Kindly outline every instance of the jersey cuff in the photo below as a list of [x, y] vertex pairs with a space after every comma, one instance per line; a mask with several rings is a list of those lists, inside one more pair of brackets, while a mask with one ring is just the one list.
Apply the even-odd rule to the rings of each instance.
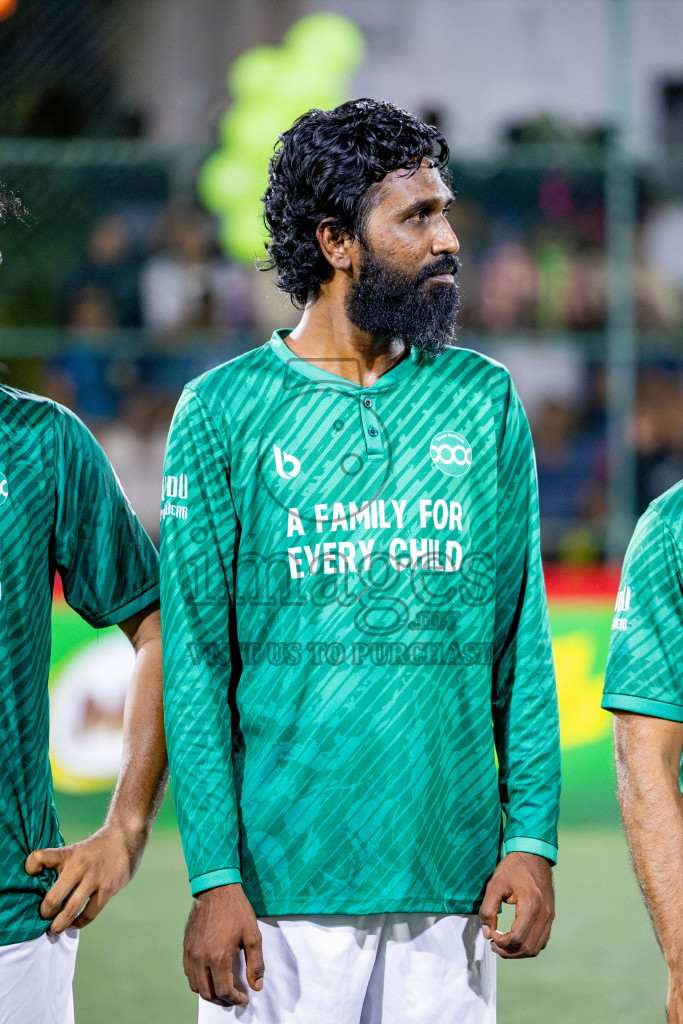
[[209, 889], [228, 884], [241, 883], [242, 879], [240, 870], [236, 868], [225, 868], [204, 873], [196, 876], [191, 879], [191, 890], [193, 897], [204, 891]]
[[504, 850], [505, 854], [512, 852], [523, 852], [542, 856], [549, 860], [553, 865], [557, 863], [557, 847], [544, 841], [529, 837], [518, 836], [504, 841]]
[[89, 623], [96, 628], [101, 628], [112, 625], [117, 625], [158, 601], [160, 597], [160, 587], [158, 581], [154, 581], [133, 599], [113, 610], [107, 612], [96, 618], [88, 619]]
[[604, 693], [602, 698], [601, 707], [607, 710], [620, 710], [631, 711], [652, 717], [679, 722], [683, 722], [683, 706], [634, 695], [615, 693]]

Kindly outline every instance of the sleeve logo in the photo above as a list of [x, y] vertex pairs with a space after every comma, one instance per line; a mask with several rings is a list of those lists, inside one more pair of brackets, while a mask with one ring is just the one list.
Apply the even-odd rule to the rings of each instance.
[[612, 630], [621, 631], [625, 631], [627, 627], [627, 619], [623, 613], [629, 612], [632, 592], [630, 587], [626, 586], [618, 592], [615, 610], [615, 614], [612, 625]]
[[188, 519], [188, 507], [184, 505], [173, 503], [170, 499], [175, 499], [179, 501], [185, 501], [188, 497], [188, 479], [186, 474], [181, 474], [177, 476], [165, 475], [163, 479], [162, 492], [161, 522], [169, 516], [184, 520]]
[[472, 462], [472, 449], [465, 437], [461, 434], [453, 431], [446, 430], [438, 433], [433, 437], [430, 443], [430, 454], [434, 465], [447, 475], [458, 477], [465, 475], [470, 469]]
[[173, 498], [184, 500], [188, 498], [188, 479], [186, 474], [181, 474], [178, 476], [165, 475], [164, 480], [162, 499]]
[[0, 472], [0, 505], [4, 504], [9, 497], [8, 481], [2, 472]]

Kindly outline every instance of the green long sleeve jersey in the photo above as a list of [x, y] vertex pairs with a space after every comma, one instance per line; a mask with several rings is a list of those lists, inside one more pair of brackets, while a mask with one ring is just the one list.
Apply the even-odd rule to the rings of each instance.
[[612, 627], [602, 706], [610, 710], [623, 710], [683, 723], [683, 677], [679, 655], [683, 640], [683, 482], [679, 482], [651, 503], [639, 520], [625, 557]]
[[167, 742], [178, 816], [193, 892], [241, 880], [257, 915], [399, 912], [474, 912], [502, 851], [528, 851], [555, 860], [560, 773], [557, 702], [540, 553], [535, 467], [527, 421], [505, 367], [470, 351], [454, 348], [429, 358], [415, 349], [368, 388], [294, 356], [280, 330], [267, 343], [188, 384], [176, 409], [167, 447], [162, 505], [162, 614]]
[[48, 750], [49, 730], [48, 680], [50, 660], [52, 592], [55, 573], [59, 571], [67, 602], [95, 627], [118, 624], [158, 600], [158, 555], [122, 492], [106, 456], [86, 427], [68, 410], [49, 400], [0, 386], [0, 683], [2, 690], [0, 720], [0, 946], [36, 938], [50, 926], [39, 914], [40, 904], [56, 876], [50, 870], [31, 877], [24, 870], [25, 859], [33, 849], [62, 845], [55, 808]]

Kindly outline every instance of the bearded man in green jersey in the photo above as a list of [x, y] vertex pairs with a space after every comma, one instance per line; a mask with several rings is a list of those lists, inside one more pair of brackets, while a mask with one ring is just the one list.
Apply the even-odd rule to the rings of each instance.
[[[2, 693], [0, 712], [0, 1016], [1, 1024], [73, 1024], [72, 982], [79, 930], [95, 918], [111, 897], [129, 881], [138, 865], [164, 789], [167, 772], [162, 710], [161, 649], [157, 553], [124, 496], [105, 454], [85, 426], [64, 407], [38, 396], [0, 385], [0, 642]], [[48, 685], [52, 593], [55, 573], [59, 572], [67, 602], [95, 627], [117, 624], [129, 639], [137, 655], [126, 702], [122, 767], [104, 826], [85, 841], [65, 847], [58, 828], [48, 753]], [[0, 220], [22, 213], [21, 203], [0, 185]]]
[[626, 554], [612, 627], [602, 706], [614, 713], [614, 735], [619, 799], [625, 828], [635, 868], [668, 968], [667, 1020], [672, 1024], [683, 1024], [683, 918], [680, 894], [683, 871], [683, 807], [681, 793], [681, 759], [683, 751], [683, 673], [680, 662], [683, 643], [683, 482], [679, 482], [654, 501], [639, 520]]
[[[551, 867], [555, 860], [560, 771], [557, 704], [539, 547], [536, 483], [529, 427], [507, 371], [496, 362], [453, 346], [458, 242], [446, 216], [453, 197], [441, 133], [388, 103], [360, 99], [329, 111], [311, 110], [279, 139], [264, 200], [271, 266], [303, 314], [297, 327], [188, 384], [178, 405], [168, 441], [162, 510], [162, 614], [167, 742], [178, 815], [195, 900], [185, 937], [184, 966], [203, 1022], [238, 1020], [308, 1024], [490, 1024], [495, 1018], [495, 957], [533, 957], [547, 944], [553, 915]], [[496, 930], [500, 901], [517, 904], [510, 931]]]

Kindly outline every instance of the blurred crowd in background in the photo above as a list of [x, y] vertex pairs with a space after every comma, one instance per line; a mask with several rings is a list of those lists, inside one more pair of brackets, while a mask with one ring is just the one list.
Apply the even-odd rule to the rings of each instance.
[[[62, 400], [82, 417], [103, 444], [147, 530], [158, 540], [161, 463], [170, 418], [184, 382], [217, 364], [266, 341], [274, 328], [294, 326], [299, 313], [275, 290], [274, 275], [228, 259], [220, 249], [218, 226], [201, 207], [196, 196], [196, 171], [215, 145], [215, 124], [222, 108], [210, 107], [210, 75], [182, 63], [186, 37], [160, 14], [171, 5], [69, 1], [70, 21], [57, 0], [48, 0], [54, 23], [33, 17], [31, 0], [22, 0], [12, 18], [3, 23], [6, 61], [0, 68], [0, 107], [8, 135], [0, 141], [0, 176], [22, 196], [30, 214], [29, 224], [3, 228], [0, 280], [0, 379]], [[461, 245], [459, 343], [490, 355], [508, 366], [526, 407], [536, 448], [545, 557], [579, 565], [604, 558], [609, 485], [606, 354], [609, 295], [609, 232], [605, 201], [612, 126], [606, 116], [570, 123], [558, 113], [505, 114], [494, 152], [465, 155], [449, 130], [455, 116], [466, 117], [461, 97], [444, 93], [434, 107], [411, 108], [450, 135], [457, 200], [450, 215]], [[636, 515], [657, 495], [683, 476], [683, 199], [681, 162], [657, 160], [653, 150], [646, 161], [632, 160], [635, 261], [632, 271], [638, 358], [635, 404], [626, 427], [625, 450], [635, 471]], [[391, 4], [336, 0], [332, 6], [353, 12], [368, 34], [370, 53], [359, 76], [369, 91], [402, 49], [418, 55], [418, 10], [404, 3], [405, 38], [386, 35], [396, 18]], [[563, 40], [573, 24], [572, 5], [509, 2], [486, 10], [510, 13], [509, 31], [518, 26], [518, 51], [530, 38], [528, 9], [544, 15], [544, 38], [552, 43], [556, 17], [560, 53], [574, 52]], [[275, 38], [309, 2], [232, 3], [246, 38]], [[683, 145], [683, 74], [678, 57], [659, 81], [662, 141], [670, 155]], [[657, 23], [642, 2], [632, 5], [643, 26], [661, 31], [642, 47], [641, 61], [659, 58], [669, 37], [662, 11], [678, 25], [676, 8], [661, 3]], [[196, 141], [144, 148], [153, 135], [180, 133], [183, 127], [163, 120], [164, 111], [192, 123]], [[161, 37], [177, 43], [176, 65], [197, 90], [164, 77]], [[463, 29], [485, 23], [471, 4], [436, 4]], [[229, 33], [210, 59], [220, 89], [228, 50], [239, 51], [239, 40]], [[136, 58], [135, 25], [156, 53], [157, 66]], [[513, 67], [518, 94], [533, 86], [532, 63]], [[568, 73], [574, 96], [581, 78], [606, 62], [606, 49], [594, 64]], [[224, 8], [216, 1], [202, 0], [203, 26], [213, 24]], [[389, 98], [399, 100], [413, 78], [392, 77]], [[165, 90], [175, 90], [199, 109], [164, 103]], [[470, 105], [479, 98], [483, 118], [489, 102], [481, 89], [468, 92]], [[129, 104], [133, 82], [150, 109]], [[433, 63], [429, 47], [415, 83], [424, 79]], [[191, 43], [208, 53], [209, 35]], [[496, 85], [491, 94], [501, 103], [506, 91]], [[598, 4], [588, 12], [600, 28]], [[83, 149], [69, 149], [73, 139], [87, 143]], [[178, 20], [189, 13], [177, 3]], [[24, 59], [32, 39], [32, 61]]]
[[[231, 262], [219, 251], [214, 221], [193, 203], [124, 204], [80, 227], [82, 239], [64, 260], [68, 240], [62, 239], [57, 273], [40, 283], [43, 325], [60, 329], [53, 356], [39, 361], [9, 360], [11, 382], [28, 384], [73, 408], [89, 425], [108, 452], [147, 530], [157, 540], [160, 468], [170, 417], [184, 382], [217, 364], [265, 341], [275, 327], [292, 326], [299, 314], [275, 289], [274, 275]], [[603, 330], [608, 312], [604, 214], [599, 181], [581, 174], [500, 172], [485, 178], [454, 166], [458, 198], [451, 217], [461, 244], [459, 342], [501, 360], [510, 370], [526, 407], [535, 441], [546, 557], [574, 564], [602, 557], [602, 526], [606, 511], [606, 422]], [[643, 343], [635, 412], [628, 441], [636, 453], [637, 512], [683, 475], [683, 205], [642, 185], [637, 230], [638, 261], [634, 275], [637, 327]], [[22, 299], [35, 311], [35, 281], [20, 281], [4, 309], [4, 323], [23, 322]], [[31, 267], [31, 245], [41, 243], [29, 225], [21, 243]]]

